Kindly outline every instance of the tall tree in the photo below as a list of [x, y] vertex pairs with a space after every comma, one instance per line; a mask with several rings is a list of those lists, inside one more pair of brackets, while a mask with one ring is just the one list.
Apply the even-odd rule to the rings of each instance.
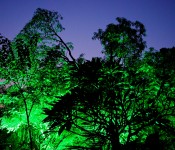
[[[59, 97], [59, 101], [53, 105], [52, 109], [44, 109], [47, 116], [44, 120], [44, 122], [49, 122], [50, 126], [49, 132], [57, 132], [61, 135], [68, 132], [74, 135], [77, 139], [81, 139], [78, 144], [72, 140], [70, 140], [70, 145], [66, 148], [77, 148], [116, 149], [126, 149], [132, 146], [133, 149], [141, 149], [154, 147], [149, 141], [152, 137], [156, 142], [154, 143], [159, 143], [160, 149], [163, 147], [163, 142], [168, 134], [175, 131], [173, 118], [175, 117], [174, 108], [175, 102], [173, 99], [174, 93], [173, 95], [174, 88], [170, 81], [159, 78], [158, 73], [162, 68], [156, 68], [156, 63], [162, 64], [157, 57], [158, 55], [151, 51], [145, 53], [142, 58], [138, 56], [139, 62], [136, 66], [134, 65], [125, 66], [110, 59], [102, 60], [98, 58], [91, 61], [86, 61], [81, 64], [78, 69], [73, 75], [74, 80], [76, 79], [77, 86], [64, 96]], [[132, 52], [131, 47], [125, 50], [131, 50], [130, 57], [134, 57], [136, 54]], [[119, 44], [117, 40], [115, 44]], [[111, 48], [111, 51], [116, 49]], [[160, 130], [159, 134], [156, 133]]]
[[71, 53], [71, 51], [73, 48], [73, 46], [71, 42], [65, 43], [61, 37], [60, 38], [59, 33], [63, 31], [64, 29], [60, 22], [63, 18], [61, 15], [56, 12], [52, 12], [45, 9], [38, 8], [34, 14], [32, 20], [27, 23], [25, 27], [21, 30], [20, 34], [22, 34], [28, 36], [28, 38], [31, 38], [31, 36], [38, 34], [41, 41], [41, 42], [38, 46], [37, 52], [38, 51], [43, 54], [47, 54], [48, 49], [51, 50], [55, 50], [56, 53], [59, 52], [59, 57], [67, 61], [71, 61], [66, 56], [65, 52], [68, 52], [68, 54], [71, 60], [75, 62], [75, 60]]
[[[58, 135], [53, 133], [52, 135], [44, 134], [48, 127], [47, 123], [44, 125], [42, 121], [45, 116], [42, 112], [42, 108], [51, 108], [48, 104], [57, 101], [57, 97], [68, 92], [70, 87], [70, 78], [69, 71], [73, 64], [75, 67], [74, 59], [71, 53], [71, 47], [62, 40], [62, 38], [57, 34], [62, 31], [63, 28], [59, 21], [60, 17], [58, 13], [49, 11], [44, 9], [37, 9], [32, 19], [16, 37], [12, 42], [11, 46], [14, 57], [8, 64], [7, 68], [1, 68], [1, 76], [5, 81], [1, 83], [6, 86], [9, 82], [14, 84], [7, 88], [6, 92], [1, 94], [0, 101], [5, 107], [3, 111], [3, 115], [1, 118], [1, 129], [5, 129], [12, 135], [8, 139], [9, 142], [15, 141], [11, 145], [13, 149], [50, 149], [56, 149], [59, 141]], [[66, 51], [69, 51], [71, 61], [66, 55]]]
[[77, 77], [78, 84], [76, 88], [72, 89], [70, 93], [60, 97], [58, 102], [54, 104], [52, 109], [45, 109], [45, 113], [48, 115], [43, 122], [50, 122], [50, 128], [48, 132], [58, 131], [59, 134], [63, 134], [67, 131], [79, 139], [83, 139], [77, 145], [71, 141], [69, 142], [73, 145], [68, 148], [86, 148], [107, 149], [123, 149], [135, 142], [135, 147], [142, 149], [146, 146], [148, 148], [152, 146], [149, 141], [149, 134], [156, 135], [156, 132], [160, 130], [159, 135], [154, 137], [161, 148], [161, 142], [165, 141], [165, 137], [169, 134], [175, 131], [173, 120], [175, 116], [174, 108], [175, 102], [173, 99], [174, 93], [173, 95], [174, 87], [169, 85], [171, 82], [160, 80], [157, 75], [157, 69], [151, 66], [143, 60], [138, 69], [133, 71], [127, 70], [121, 66], [109, 67], [108, 63], [104, 61], [95, 62], [93, 61], [85, 63], [79, 66], [80, 70], [73, 75]]
[[[120, 63], [123, 63], [123, 65], [126, 65], [127, 61], [131, 61], [127, 63], [133, 64], [134, 60], [138, 58], [139, 58], [146, 46], [146, 43], [143, 38], [146, 34], [146, 31], [144, 25], [138, 21], [133, 22], [124, 18], [117, 17], [116, 19], [118, 23], [119, 24], [111, 24], [107, 25], [107, 27], [104, 32], [102, 29], [100, 29], [94, 33], [93, 39], [99, 39], [104, 47], [103, 53], [104, 52], [106, 57], [111, 61], [117, 60], [119, 64]], [[131, 60], [126, 60], [129, 59]]]

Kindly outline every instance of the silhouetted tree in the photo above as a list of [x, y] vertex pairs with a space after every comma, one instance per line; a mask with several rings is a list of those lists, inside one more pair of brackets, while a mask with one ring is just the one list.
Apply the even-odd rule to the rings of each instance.
[[145, 48], [146, 47], [146, 43], [143, 39], [143, 38], [146, 34], [146, 31], [144, 25], [138, 21], [133, 22], [128, 20], [127, 19], [118, 17], [118, 18], [115, 19], [117, 20], [118, 24], [111, 24], [107, 25], [107, 27], [104, 32], [102, 29], [100, 29], [94, 33], [93, 39], [99, 39], [104, 47], [103, 53], [104, 52], [106, 57], [111, 61], [117, 60], [119, 64], [127, 65], [125, 64], [129, 65], [133, 64], [135, 60], [139, 58], [141, 56], [142, 52]]
[[[173, 99], [174, 84], [170, 87], [171, 81], [163, 80], [157, 76], [161, 68], [156, 68], [156, 62], [160, 63], [156, 53], [151, 51], [145, 53], [141, 58], [138, 54], [137, 57], [139, 63], [132, 65], [122, 65], [114, 60], [108, 59], [103, 60], [97, 58], [90, 61], [84, 61], [79, 67], [73, 74], [74, 79], [76, 86], [65, 95], [58, 98], [58, 102], [54, 104], [52, 109], [45, 109], [44, 111], [48, 116], [43, 120], [50, 123], [50, 128], [47, 132], [55, 132], [58, 130], [59, 135], [66, 131], [81, 137], [83, 142], [80, 142], [78, 147], [86, 148], [107, 149], [129, 149], [127, 145], [132, 145], [134, 149], [143, 149], [144, 146], [152, 147], [154, 146], [149, 144], [149, 138], [147, 138], [150, 134], [154, 134], [156, 127], [161, 131], [159, 135], [161, 140], [165, 140], [165, 137], [170, 131], [174, 133], [173, 117], [175, 117], [174, 108], [175, 102]], [[133, 51], [132, 47], [128, 47], [127, 54], [130, 54], [130, 58], [137, 55]], [[115, 51], [117, 56], [124, 55], [119, 52]], [[111, 39], [112, 43], [117, 45], [119, 41], [113, 42], [112, 37]], [[116, 50], [111, 47], [111, 49], [107, 47], [107, 50]], [[68, 148], [76, 148], [76, 146], [71, 146]], [[159, 141], [159, 136], [154, 139]], [[141, 50], [143, 46], [137, 47]], [[107, 45], [110, 45], [110, 41], [108, 41]], [[155, 64], [150, 64], [153, 60]], [[121, 53], [123, 53], [122, 50], [126, 50], [121, 48]], [[139, 42], [133, 45], [139, 45]], [[145, 140], [146, 144], [144, 145]]]

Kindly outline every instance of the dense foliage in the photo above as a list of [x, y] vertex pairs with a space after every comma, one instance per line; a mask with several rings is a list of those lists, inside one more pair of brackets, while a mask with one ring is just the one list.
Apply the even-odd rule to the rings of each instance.
[[63, 18], [58, 13], [38, 8], [33, 17], [15, 38], [12, 42], [0, 35], [0, 117], [0, 136], [4, 137], [0, 142], [0, 149], [42, 150], [83, 149], [100, 149], [105, 150], [128, 149], [152, 149], [156, 146], [157, 149], [174, 149], [175, 131], [175, 124], [174, 120], [175, 114], [175, 98], [174, 58], [175, 54], [174, 52], [175, 48], [164, 48], [157, 52], [152, 48], [146, 51], [146, 43], [143, 38], [147, 34], [143, 24], [137, 21], [133, 22], [123, 18], [117, 18], [118, 24], [109, 24], [105, 30], [100, 29], [94, 34], [93, 39], [99, 39], [103, 47], [104, 58], [92, 58], [92, 60], [87, 60], [81, 56], [75, 60], [71, 53], [73, 47], [71, 42], [65, 43], [58, 33], [64, 30], [60, 22]]

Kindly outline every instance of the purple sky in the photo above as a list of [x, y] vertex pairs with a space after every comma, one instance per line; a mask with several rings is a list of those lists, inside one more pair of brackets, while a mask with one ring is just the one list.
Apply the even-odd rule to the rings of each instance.
[[100, 56], [102, 47], [98, 41], [94, 41], [91, 39], [94, 33], [100, 28], [105, 29], [106, 25], [110, 23], [115, 23], [115, 17], [124, 17], [132, 21], [138, 20], [144, 24], [147, 31], [147, 36], [145, 39], [147, 42], [148, 47], [155, 47], [157, 50], [163, 47], [171, 47], [175, 46], [175, 0], [0, 0], [0, 33], [11, 40], [15, 37], [24, 26], [32, 17], [34, 12], [38, 7], [47, 9], [57, 11], [64, 17], [62, 24], [66, 29], [61, 35], [63, 39], [67, 42], [71, 41], [74, 45], [73, 56], [78, 57], [80, 53], [85, 53], [85, 58], [90, 59], [91, 57], [95, 57]]

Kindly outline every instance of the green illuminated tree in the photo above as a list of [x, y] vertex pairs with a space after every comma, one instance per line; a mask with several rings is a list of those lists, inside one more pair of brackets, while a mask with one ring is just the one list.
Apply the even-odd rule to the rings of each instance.
[[[64, 42], [58, 34], [63, 29], [59, 21], [60, 17], [58, 13], [49, 11], [44, 9], [37, 9], [32, 19], [16, 37], [10, 44], [14, 57], [10, 56], [10, 60], [5, 68], [3, 67], [0, 68], [1, 74], [0, 78], [3, 79], [2, 85], [7, 87], [5, 93], [1, 93], [0, 102], [5, 107], [3, 110], [3, 115], [1, 118], [1, 129], [6, 129], [11, 136], [7, 139], [13, 149], [34, 149], [38, 150], [43, 149], [51, 150], [56, 149], [60, 140], [57, 134], [53, 133], [49, 135], [44, 133], [46, 132], [48, 127], [47, 123], [43, 123], [42, 121], [45, 117], [42, 110], [45, 108], [50, 108], [50, 104], [56, 101], [58, 96], [63, 95], [69, 91], [70, 85], [70, 78], [69, 71], [72, 66], [77, 64], [73, 63], [75, 61], [71, 54], [71, 44]], [[66, 51], [68, 51], [71, 61], [66, 55]]]
[[162, 133], [161, 139], [163, 139], [165, 144], [165, 147], [167, 147], [167, 149], [174, 149], [175, 145], [173, 143], [175, 142], [173, 142], [175, 138], [174, 135], [175, 130], [174, 121], [175, 117], [174, 108], [174, 101], [175, 103], [174, 97], [174, 93], [175, 81], [174, 74], [175, 70], [174, 65], [174, 48], [162, 48], [164, 49], [160, 49], [160, 51], [153, 51], [153, 49], [149, 52], [146, 53], [145, 58], [146, 58], [145, 61], [155, 68], [156, 68], [156, 73], [155, 71], [156, 76], [158, 79], [161, 86], [160, 87], [160, 91], [155, 101], [161, 105], [158, 105], [163, 107], [161, 108], [159, 108], [158, 112], [160, 112], [160, 114], [164, 117], [159, 117], [162, 119], [164, 119], [158, 123], [157, 124], [159, 128], [159, 132], [163, 132]]
[[20, 34], [25, 35], [29, 38], [33, 37], [32, 36], [37, 34], [37, 37], [38, 35], [40, 39], [40, 43], [37, 48], [37, 52], [40, 54], [39, 57], [40, 60], [45, 58], [46, 54], [50, 51], [52, 51], [52, 53], [56, 52], [56, 55], [59, 55], [59, 62], [61, 58], [62, 59], [68, 62], [70, 62], [70, 60], [66, 56], [65, 52], [68, 52], [68, 54], [72, 62], [73, 61], [75, 64], [75, 60], [73, 57], [71, 53], [71, 51], [73, 48], [73, 46], [71, 42], [69, 42], [65, 43], [61, 37], [59, 35], [60, 32], [64, 31], [64, 29], [61, 24], [60, 22], [63, 18], [61, 15], [56, 12], [52, 12], [45, 9], [38, 8], [34, 14], [34, 15], [31, 21], [25, 25], [25, 27], [21, 30]]

